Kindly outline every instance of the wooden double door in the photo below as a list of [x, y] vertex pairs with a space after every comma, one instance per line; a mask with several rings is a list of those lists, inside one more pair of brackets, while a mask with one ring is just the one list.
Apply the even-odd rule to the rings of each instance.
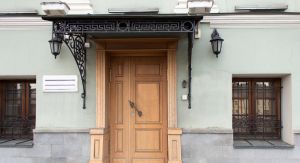
[[110, 61], [110, 145], [110, 163], [167, 163], [167, 89], [167, 71], [166, 56], [111, 56]]

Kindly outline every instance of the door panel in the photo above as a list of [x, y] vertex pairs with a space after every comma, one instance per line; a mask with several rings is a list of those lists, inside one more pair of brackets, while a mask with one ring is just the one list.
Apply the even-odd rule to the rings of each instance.
[[137, 64], [135, 65], [136, 69], [135, 67], [136, 73], [135, 71], [136, 75], [137, 76], [141, 76], [156, 75], [160, 75], [160, 65], [158, 64]]
[[[130, 118], [130, 132], [131, 140], [136, 140], [130, 142], [130, 156], [134, 162], [138, 162], [142, 160], [145, 162], [153, 163], [160, 162], [166, 162], [167, 148], [167, 116], [166, 81], [167, 77], [166, 66], [166, 57], [133, 57], [131, 60], [130, 72], [136, 72], [131, 74], [130, 79], [130, 97], [136, 103], [136, 107], [143, 113], [141, 117], [135, 114], [134, 118]], [[133, 108], [130, 112], [134, 112]]]
[[115, 123], [118, 124], [123, 124], [123, 99], [124, 101], [123, 94], [123, 82], [121, 81], [117, 82], [115, 82], [115, 87], [114, 85], [116, 92], [115, 91], [116, 95], [115, 97], [116, 99], [115, 118], [116, 116], [115, 120]]
[[162, 151], [161, 137], [161, 129], [157, 128], [159, 129], [136, 129], [135, 132], [135, 152], [160, 152]]
[[[167, 86], [166, 57], [111, 57], [111, 82], [110, 86], [111, 96], [111, 117], [110, 121], [111, 135], [111, 163], [118, 163], [166, 163], [167, 161]], [[139, 110], [143, 113], [141, 115], [137, 114]], [[129, 104], [129, 100], [132, 101], [132, 105]]]
[[115, 134], [115, 152], [124, 152], [123, 139], [124, 135], [123, 133], [123, 129], [116, 129], [113, 131], [117, 132]]
[[126, 101], [129, 97], [129, 76], [128, 78], [129, 70], [129, 58], [123, 57], [120, 57], [111, 59], [110, 84], [110, 125], [110, 151], [111, 159], [110, 159], [112, 163], [128, 163], [129, 147], [129, 126], [128, 128], [129, 120], [129, 110], [128, 105]]
[[[136, 82], [135, 88], [136, 90], [136, 104], [141, 112], [142, 110], [143, 116], [139, 117], [136, 113], [135, 119], [135, 123], [160, 123], [161, 121], [160, 116], [161, 116], [160, 99], [160, 85], [159, 81], [157, 82]], [[138, 106], [143, 106], [141, 107]]]

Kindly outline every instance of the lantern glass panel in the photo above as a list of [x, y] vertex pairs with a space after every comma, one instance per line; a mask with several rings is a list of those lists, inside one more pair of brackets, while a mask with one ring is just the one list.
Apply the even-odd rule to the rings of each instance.
[[225, 40], [223, 39], [219, 36], [219, 34], [215, 28], [213, 32], [211, 35], [211, 40], [210, 40], [212, 48], [213, 53], [216, 54], [217, 58], [219, 56], [217, 55], [221, 53], [222, 45], [223, 42]]
[[214, 44], [213, 47], [214, 49], [213, 50], [214, 52], [218, 52], [219, 48], [218, 50], [218, 41], [216, 40], [212, 43]]
[[57, 43], [54, 44], [54, 48], [55, 52], [59, 53], [61, 48], [61, 44], [57, 42]]
[[59, 54], [61, 49], [62, 41], [56, 38], [53, 39], [49, 41], [51, 52], [52, 54], [56, 56], [57, 55]]
[[221, 52], [223, 40], [218, 40], [218, 52], [220, 53]]

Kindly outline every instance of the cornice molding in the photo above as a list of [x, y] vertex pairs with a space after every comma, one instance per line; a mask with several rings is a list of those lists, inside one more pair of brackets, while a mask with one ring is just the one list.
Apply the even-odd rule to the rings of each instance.
[[202, 21], [200, 22], [205, 23], [209, 23], [211, 28], [299, 28], [300, 26], [300, 15], [213, 15], [209, 16], [204, 16]]
[[0, 30], [31, 30], [44, 29], [48, 29], [50, 26], [51, 28], [52, 23], [48, 21], [42, 20], [41, 17], [14, 17], [8, 16], [6, 17], [0, 17]]
[[70, 11], [67, 13], [70, 15], [74, 15], [89, 14], [93, 14], [93, 7], [90, 1], [91, 0], [62, 0], [67, 3], [70, 8]]
[[[201, 23], [209, 23], [211, 28], [300, 28], [300, 15], [215, 15], [213, 16], [204, 16]], [[6, 16], [8, 17], [0, 17], [0, 30], [22, 30], [39, 29], [43, 29], [51, 27], [52, 23], [48, 21], [42, 20], [41, 17], [23, 17], [17, 16], [19, 17]]]

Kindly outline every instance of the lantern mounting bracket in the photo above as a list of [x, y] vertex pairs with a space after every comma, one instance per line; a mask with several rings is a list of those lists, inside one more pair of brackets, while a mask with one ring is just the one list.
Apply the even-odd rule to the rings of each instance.
[[[80, 75], [82, 83], [83, 93], [82, 91], [81, 96], [83, 100], [83, 109], [87, 108], [86, 107], [86, 54], [87, 54], [85, 46], [86, 38], [86, 34], [81, 34], [75, 33], [77, 34], [69, 33], [65, 33], [64, 35], [60, 33], [55, 33], [55, 30], [53, 30], [53, 37], [59, 38], [60, 39], [66, 44], [72, 55], [77, 65]], [[55, 28], [54, 25], [53, 28]]]
[[67, 39], [64, 39], [64, 42], [68, 47], [73, 56], [78, 67], [78, 68], [81, 78], [83, 90], [81, 96], [83, 100], [83, 109], [87, 108], [86, 107], [86, 47], [85, 49], [86, 35], [84, 34], [70, 34]]

